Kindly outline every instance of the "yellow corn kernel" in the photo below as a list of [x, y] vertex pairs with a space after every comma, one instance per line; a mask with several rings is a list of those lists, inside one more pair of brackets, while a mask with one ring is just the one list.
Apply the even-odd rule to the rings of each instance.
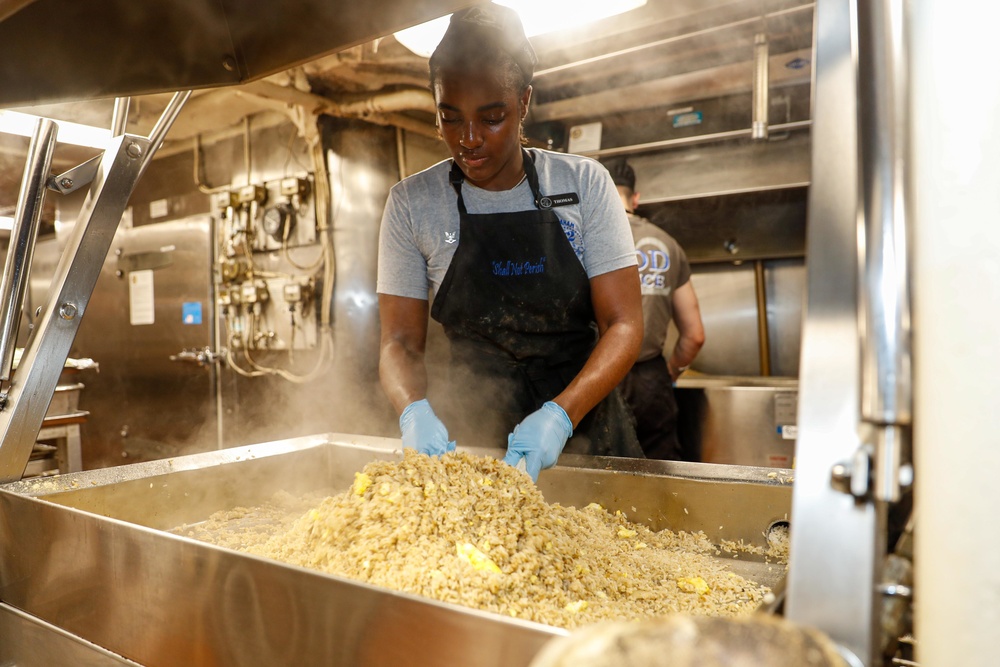
[[485, 554], [478, 549], [471, 543], [456, 543], [456, 549], [457, 555], [463, 560], [471, 565], [475, 569], [480, 571], [484, 570], [500, 574], [501, 572], [500, 568]]
[[683, 577], [677, 579], [677, 585], [682, 591], [690, 593], [697, 593], [701, 595], [709, 593], [710, 589], [706, 581], [701, 577]]
[[372, 479], [366, 473], [360, 472], [356, 472], [352, 490], [355, 495], [362, 496], [372, 484]]
[[636, 531], [632, 530], [623, 527], [619, 527], [617, 534], [619, 538], [631, 538], [636, 536]]

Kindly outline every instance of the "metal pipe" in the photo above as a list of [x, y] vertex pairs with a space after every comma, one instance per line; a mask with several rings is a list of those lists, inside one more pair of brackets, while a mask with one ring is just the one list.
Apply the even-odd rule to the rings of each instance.
[[758, 344], [759, 353], [760, 371], [762, 376], [771, 376], [771, 365], [769, 335], [766, 304], [766, 286], [763, 260], [755, 260], [754, 265], [755, 287], [757, 318]]
[[112, 137], [120, 136], [125, 134], [130, 103], [130, 97], [118, 97], [115, 101], [112, 119], [112, 125], [111, 129]]
[[188, 90], [176, 92], [159, 118], [149, 136], [150, 144], [150, 149], [147, 154], [150, 156], [156, 153], [162, 143], [165, 136], [171, 127], [190, 96], [192, 91]]
[[[858, 3], [858, 45], [859, 147], [864, 220], [862, 283], [860, 287], [862, 344], [861, 418], [881, 429], [909, 426], [912, 412], [911, 333], [907, 210], [908, 204], [907, 171], [909, 167], [909, 123], [907, 67], [908, 57], [904, 36], [905, 0], [876, 0]], [[900, 497], [899, 472], [901, 438], [887, 433], [876, 436], [876, 446], [894, 451], [878, 452], [877, 459], [893, 468], [876, 472], [877, 499], [891, 501]]]
[[778, 17], [805, 10], [811, 10], [816, 6], [813, 2], [728, 23], [670, 37], [585, 59], [542, 70], [536, 71], [533, 76], [535, 80], [548, 75], [559, 72], [656, 47], [663, 46], [684, 40], [711, 34], [728, 29], [757, 24], [763, 19]]
[[8, 381], [11, 376], [21, 310], [28, 279], [47, 182], [59, 128], [54, 121], [41, 117], [36, 123], [28, 151], [25, 173], [21, 184], [0, 291], [0, 381]]
[[[608, 157], [620, 155], [630, 155], [638, 153], [726, 141], [753, 137], [753, 128], [749, 128], [688, 137], [684, 137], [606, 149], [595, 151], [582, 152], [579, 154], [591, 157]], [[813, 123], [810, 119], [779, 124], [770, 126], [769, 131], [773, 133], [809, 129]]]
[[244, 163], [246, 171], [246, 184], [249, 185], [252, 183], [252, 166], [251, 143], [251, 125], [250, 116], [248, 115], [243, 117], [243, 141]]
[[752, 93], [752, 113], [751, 138], [755, 140], [764, 140], [768, 138], [769, 92], [769, 47], [766, 33], [759, 33], [755, 35], [754, 48], [754, 77]]

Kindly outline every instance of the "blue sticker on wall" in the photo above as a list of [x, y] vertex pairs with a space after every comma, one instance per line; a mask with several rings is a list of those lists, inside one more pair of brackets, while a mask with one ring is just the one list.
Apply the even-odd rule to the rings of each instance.
[[703, 120], [703, 116], [701, 111], [692, 111], [675, 115], [672, 119], [672, 126], [675, 128], [687, 127], [701, 124]]
[[182, 319], [184, 324], [189, 325], [198, 325], [202, 324], [202, 306], [201, 302], [184, 302], [182, 305]]

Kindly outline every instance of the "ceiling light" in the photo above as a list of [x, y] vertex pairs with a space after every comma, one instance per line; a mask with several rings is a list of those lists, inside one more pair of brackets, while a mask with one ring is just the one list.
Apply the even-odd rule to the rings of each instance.
[[[62, 120], [55, 120], [58, 127], [58, 142], [101, 149], [105, 149], [110, 141], [111, 135], [111, 130]], [[32, 136], [38, 116], [9, 110], [0, 110], [0, 132], [28, 137]]]
[[[532, 37], [558, 30], [562, 31], [575, 28], [646, 5], [647, 0], [534, 0], [493, 0], [497, 3], [514, 9], [520, 17], [527, 36]], [[448, 15], [393, 34], [397, 40], [415, 54], [426, 57], [431, 55], [447, 29], [450, 19]]]
[[11, 231], [13, 228], [14, 218], [9, 216], [0, 216], [0, 231]]

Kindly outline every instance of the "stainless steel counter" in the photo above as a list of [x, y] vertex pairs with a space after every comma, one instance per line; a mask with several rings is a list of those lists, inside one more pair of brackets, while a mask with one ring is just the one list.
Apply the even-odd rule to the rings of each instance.
[[675, 388], [680, 412], [679, 420], [680, 436], [687, 450], [696, 453], [702, 462], [784, 468], [793, 468], [797, 429], [798, 379], [790, 377], [721, 376], [697, 375], [680, 377]]
[[0, 665], [15, 667], [51, 667], [71, 665], [75, 667], [139, 667], [134, 663], [103, 649], [5, 604], [0, 603]]
[[[180, 524], [201, 521], [214, 511], [264, 501], [279, 490], [299, 492], [328, 487], [348, 488], [355, 472], [372, 459], [399, 458], [399, 440], [327, 434], [38, 480], [25, 480], [0, 487], [0, 599], [46, 622], [146, 666], [249, 665], [425, 665], [466, 664], [503, 667], [526, 665], [551, 636], [566, 634], [562, 630], [399, 593], [239, 553], [163, 532]], [[654, 528], [704, 529], [711, 539], [733, 539], [764, 545], [770, 524], [788, 519], [791, 489], [781, 478], [768, 478], [768, 469], [645, 461], [564, 457], [563, 465], [543, 473], [538, 483], [549, 502], [578, 505], [595, 501]], [[783, 575], [741, 554], [739, 572], [773, 586]]]

